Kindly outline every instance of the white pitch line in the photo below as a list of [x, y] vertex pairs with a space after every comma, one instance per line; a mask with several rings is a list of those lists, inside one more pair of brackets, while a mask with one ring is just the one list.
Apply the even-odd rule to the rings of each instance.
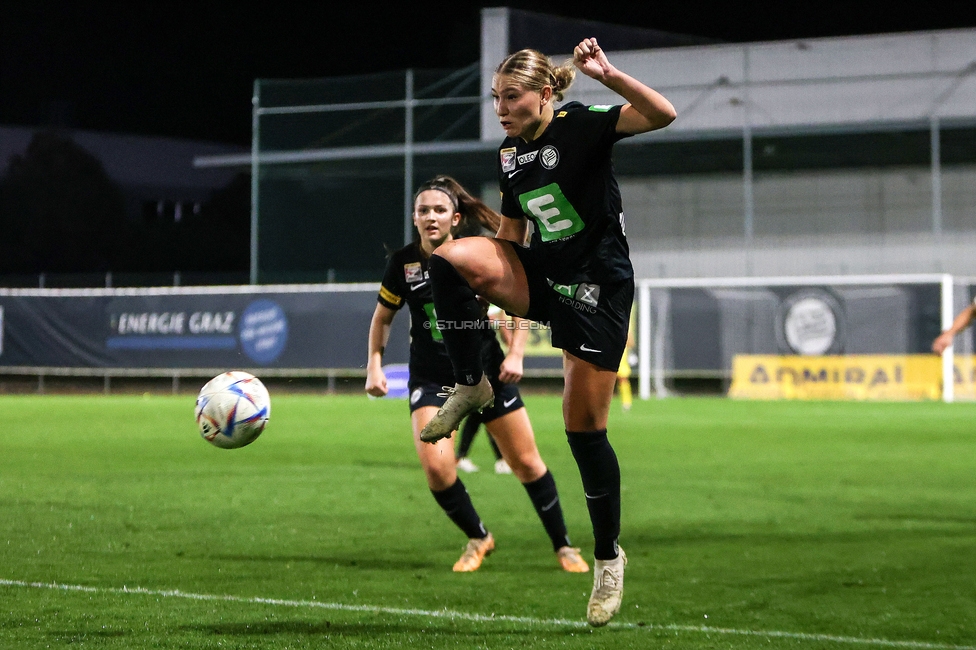
[[[569, 627], [589, 629], [585, 621], [562, 619], [543, 619], [505, 615], [485, 615], [443, 610], [408, 609], [365, 605], [352, 605], [314, 601], [192, 593], [178, 590], [156, 590], [137, 587], [124, 587], [118, 588], [20, 581], [0, 578], [0, 586], [32, 588], [91, 593], [147, 595], [205, 601], [218, 601], [354, 612], [378, 613], [405, 616], [418, 616], [481, 622], [506, 622], [545, 627]], [[906, 641], [778, 631], [749, 630], [668, 624], [645, 624], [613, 622], [608, 625], [616, 628], [666, 631], [792, 639], [797, 640], [924, 650], [976, 650], [976, 646], [945, 644], [917, 641]]]

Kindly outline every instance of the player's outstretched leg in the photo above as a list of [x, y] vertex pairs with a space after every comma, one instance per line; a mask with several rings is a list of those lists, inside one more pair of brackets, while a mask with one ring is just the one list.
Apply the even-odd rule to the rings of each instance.
[[437, 317], [437, 324], [450, 357], [456, 383], [454, 388], [448, 390], [448, 399], [432, 420], [426, 425], [420, 435], [422, 441], [430, 443], [451, 435], [466, 415], [493, 403], [493, 392], [484, 371], [482, 352], [483, 331], [488, 322], [482, 306], [470, 285], [450, 263], [439, 255], [435, 254], [430, 257], [428, 269]]
[[451, 435], [466, 415], [474, 411], [490, 406], [494, 401], [494, 394], [487, 376], [482, 374], [480, 382], [472, 386], [459, 384], [452, 388], [447, 388], [448, 398], [444, 404], [422, 430], [419, 438], [424, 442], [431, 443]]
[[594, 583], [587, 609], [587, 618], [590, 625], [597, 627], [606, 625], [620, 610], [622, 600], [624, 580], [624, 569], [627, 563], [627, 559], [623, 549], [618, 548], [618, 557], [612, 560], [595, 560], [594, 575]]

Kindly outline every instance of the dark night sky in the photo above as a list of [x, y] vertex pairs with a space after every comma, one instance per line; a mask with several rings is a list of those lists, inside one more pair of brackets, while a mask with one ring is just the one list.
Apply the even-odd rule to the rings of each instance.
[[[479, 57], [480, 8], [500, 4], [435, 0], [425, 3], [358, 1], [314, 3], [177, 2], [75, 3], [41, 1], [0, 3], [0, 125], [53, 126], [180, 137], [244, 145], [250, 140], [250, 96], [254, 78], [327, 77], [410, 68], [452, 68], [474, 63]], [[962, 1], [917, 3], [856, 0], [763, 0], [718, 4], [696, 0], [672, 2], [566, 1], [519, 3], [518, 8], [560, 16], [629, 25], [732, 42], [744, 42], [969, 27], [976, 27], [976, 2]]]

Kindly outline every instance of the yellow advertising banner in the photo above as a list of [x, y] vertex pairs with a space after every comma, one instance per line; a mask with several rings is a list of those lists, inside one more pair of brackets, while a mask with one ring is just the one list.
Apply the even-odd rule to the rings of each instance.
[[536, 326], [530, 328], [525, 348], [525, 356], [547, 356], [562, 357], [562, 349], [554, 348], [551, 344], [551, 332], [549, 328], [533, 323], [531, 323]]
[[[733, 358], [732, 379], [729, 397], [759, 399], [866, 400], [937, 400], [942, 398], [942, 362], [940, 357], [932, 354], [911, 355], [859, 355], [805, 356], [737, 355]], [[972, 377], [973, 372], [958, 372], [957, 378]]]
[[954, 399], [963, 401], [967, 400], [976, 401], [976, 356], [968, 355], [959, 355], [954, 358]]

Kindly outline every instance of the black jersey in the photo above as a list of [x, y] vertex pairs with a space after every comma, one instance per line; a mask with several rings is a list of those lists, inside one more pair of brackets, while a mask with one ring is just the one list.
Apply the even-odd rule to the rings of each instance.
[[503, 215], [512, 218], [529, 217], [534, 227], [530, 247], [539, 251], [547, 277], [554, 282], [567, 285], [583, 281], [612, 282], [634, 277], [626, 240], [619, 188], [614, 175], [611, 156], [613, 144], [627, 135], [615, 132], [621, 106], [585, 106], [578, 102], [570, 102], [555, 111], [554, 118], [541, 136], [532, 142], [510, 137], [505, 139], [499, 150], [499, 173]]
[[[446, 385], [454, 385], [455, 381], [452, 365], [440, 332], [437, 328], [431, 287], [428, 272], [428, 258], [422, 252], [418, 243], [412, 243], [393, 253], [389, 260], [377, 299], [379, 303], [393, 310], [399, 310], [406, 303], [409, 309], [411, 321], [409, 371], [411, 378], [421, 378]], [[496, 375], [504, 356], [495, 331], [489, 327], [484, 327], [482, 342], [482, 355], [486, 372], [492, 376]]]

